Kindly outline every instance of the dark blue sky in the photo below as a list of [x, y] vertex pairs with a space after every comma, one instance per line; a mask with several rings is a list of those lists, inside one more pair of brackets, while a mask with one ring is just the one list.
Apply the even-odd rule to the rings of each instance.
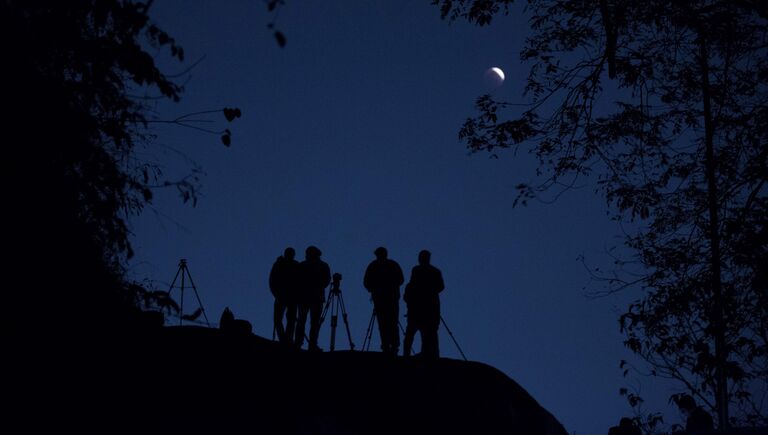
[[[233, 124], [233, 146], [225, 149], [216, 137], [171, 125], [155, 129], [156, 143], [139, 157], [161, 162], [167, 176], [184, 175], [195, 161], [204, 171], [202, 195], [196, 208], [182, 204], [174, 191], [158, 192], [153, 208], [133, 222], [135, 257], [131, 272], [136, 278], [152, 278], [161, 289], [173, 278], [179, 258], [186, 258], [209, 317], [216, 322], [225, 305], [253, 324], [255, 334], [271, 337], [272, 298], [266, 282], [271, 265], [286, 246], [295, 246], [301, 260], [306, 246], [317, 245], [334, 272], [343, 273], [342, 287], [355, 343], [360, 347], [372, 307], [361, 280], [376, 247], [383, 244], [408, 276], [420, 249], [429, 249], [447, 284], [441, 300], [443, 316], [469, 358], [491, 364], [515, 379], [560, 420], [571, 434], [601, 434], [631, 412], [617, 390], [626, 384], [618, 367], [619, 359], [630, 359], [618, 330], [618, 313], [633, 294], [589, 301], [582, 290], [590, 279], [577, 257], [583, 254], [594, 264], [607, 263], [602, 251], [620, 242], [618, 227], [606, 217], [604, 200], [588, 184], [561, 197], [553, 204], [535, 203], [513, 210], [514, 184], [532, 179], [536, 165], [529, 155], [502, 153], [499, 160], [481, 154], [470, 156], [456, 134], [464, 119], [473, 113], [473, 100], [486, 91], [482, 73], [491, 66], [502, 67], [508, 79], [494, 94], [501, 99], [520, 101], [528, 68], [517, 57], [528, 29], [525, 19], [514, 13], [486, 28], [442, 21], [428, 1], [386, 1], [290, 2], [280, 13], [277, 26], [287, 35], [288, 45], [280, 50], [266, 24], [270, 20], [261, 1], [156, 1], [152, 15], [157, 23], [176, 38], [186, 50], [186, 64], [167, 64], [167, 72], [179, 71], [203, 55], [206, 59], [191, 71], [181, 105], [160, 104], [157, 115], [167, 119], [183, 113], [227, 106], [241, 107], [244, 116]], [[651, 409], [663, 408], [670, 390], [641, 379]], [[449, 336], [441, 329], [441, 354], [460, 358]], [[321, 332], [320, 345], [327, 349], [330, 329], [326, 323]], [[336, 338], [346, 344], [346, 336], [340, 328]], [[680, 417], [673, 412], [666, 420], [673, 423]]]

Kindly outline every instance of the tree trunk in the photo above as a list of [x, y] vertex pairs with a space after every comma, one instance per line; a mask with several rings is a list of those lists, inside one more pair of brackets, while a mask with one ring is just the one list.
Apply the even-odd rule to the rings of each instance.
[[726, 370], [727, 352], [725, 340], [725, 330], [722, 293], [718, 195], [716, 177], [716, 164], [714, 146], [714, 128], [712, 116], [707, 44], [704, 33], [700, 31], [699, 36], [701, 73], [702, 77], [702, 89], [706, 155], [705, 161], [708, 201], [710, 253], [711, 280], [710, 284], [713, 296], [713, 329], [715, 337], [716, 379], [716, 405], [718, 417], [718, 428], [722, 431], [728, 428], [728, 396]]

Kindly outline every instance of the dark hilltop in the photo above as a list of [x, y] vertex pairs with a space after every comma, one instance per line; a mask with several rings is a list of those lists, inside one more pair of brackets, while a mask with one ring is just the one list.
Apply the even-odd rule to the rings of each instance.
[[126, 337], [119, 346], [112, 344], [79, 349], [63, 346], [37, 349], [14, 361], [21, 365], [10, 367], [13, 402], [9, 415], [21, 420], [14, 424], [17, 433], [38, 433], [42, 430], [75, 430], [79, 433], [167, 433], [348, 434], [516, 434], [567, 435], [561, 424], [517, 383], [493, 367], [480, 363], [449, 359], [429, 360], [388, 356], [378, 352], [342, 351], [319, 353], [287, 349], [274, 342], [249, 333], [223, 331], [216, 328], [185, 326], [153, 329], [140, 336]]

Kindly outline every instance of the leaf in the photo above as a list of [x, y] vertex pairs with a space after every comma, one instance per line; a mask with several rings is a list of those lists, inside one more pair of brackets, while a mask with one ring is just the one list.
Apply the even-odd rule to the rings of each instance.
[[234, 120], [234, 114], [233, 110], [228, 108], [224, 108], [223, 111], [225, 117], [228, 122], [230, 122]]
[[239, 108], [224, 108], [223, 111], [225, 117], [228, 122], [232, 122], [235, 118], [240, 118], [242, 113], [241, 112]]
[[231, 145], [231, 135], [228, 131], [221, 136], [221, 140], [224, 145], [228, 147]]
[[286, 38], [282, 32], [278, 31], [277, 30], [274, 34], [278, 44], [281, 48], [285, 46], [287, 41]]

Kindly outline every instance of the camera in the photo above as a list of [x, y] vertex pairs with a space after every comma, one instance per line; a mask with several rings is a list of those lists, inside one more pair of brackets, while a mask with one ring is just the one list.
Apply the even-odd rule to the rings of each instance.
[[334, 273], [332, 276], [331, 290], [334, 291], [340, 291], [340, 282], [343, 276], [339, 273]]

